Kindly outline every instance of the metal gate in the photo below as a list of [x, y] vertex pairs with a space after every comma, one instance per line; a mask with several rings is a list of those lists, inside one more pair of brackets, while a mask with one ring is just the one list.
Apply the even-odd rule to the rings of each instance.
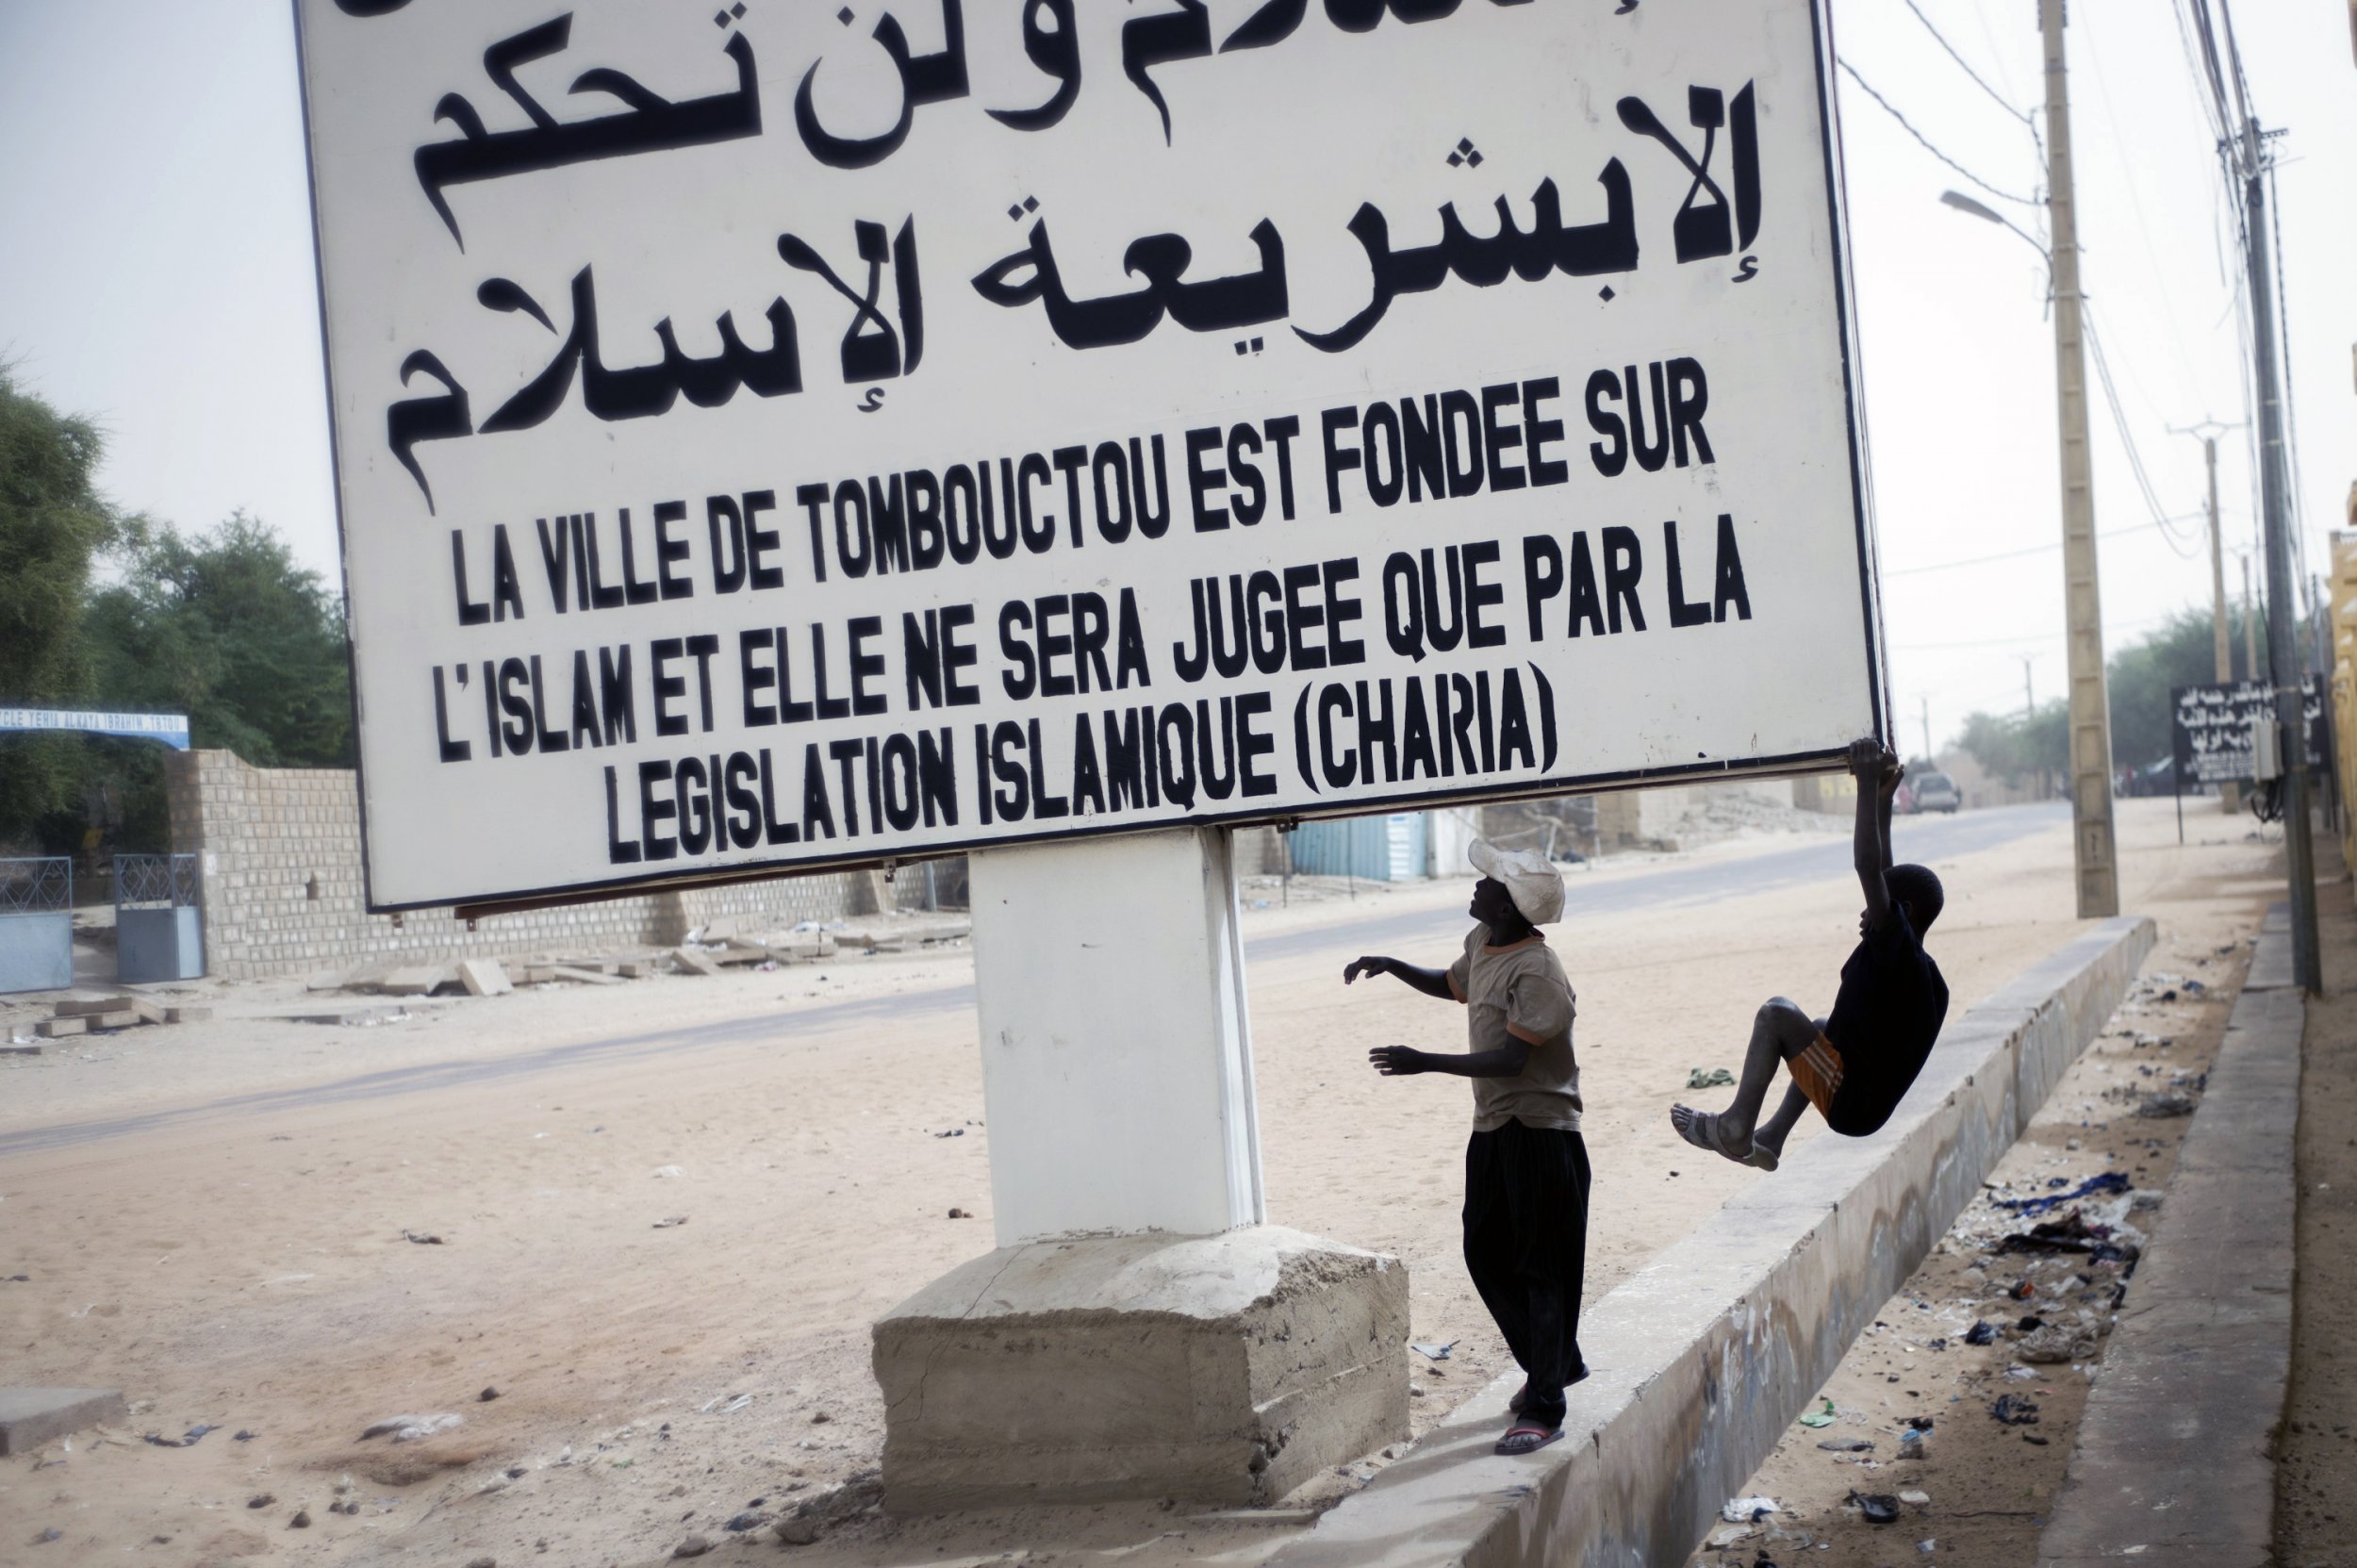
[[72, 939], [73, 906], [71, 860], [62, 856], [21, 859], [0, 859], [0, 993], [70, 988], [74, 981]]
[[194, 853], [120, 855], [114, 857], [118, 979], [127, 984], [199, 978], [205, 973], [198, 900], [199, 880]]

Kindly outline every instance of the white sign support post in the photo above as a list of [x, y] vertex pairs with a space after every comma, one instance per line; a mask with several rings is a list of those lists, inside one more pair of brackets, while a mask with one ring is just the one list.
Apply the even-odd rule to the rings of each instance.
[[[971, 853], [1002, 1269], [944, 1279], [879, 1327], [878, 1368], [893, 1396], [887, 1489], [898, 1495], [1253, 1494], [1402, 1419], [1404, 1280], [1374, 1258], [1270, 1230], [1262, 1221], [1228, 831], [1241, 825], [1829, 767], [1858, 734], [1887, 735], [1822, 0], [1144, 0], [1121, 8], [1054, 0], [297, 0], [354, 684], [370, 907], [495, 907]], [[1158, 1411], [1169, 1448], [1012, 1444], [997, 1469], [974, 1461], [1036, 1397], [1042, 1430], [1107, 1431], [1128, 1388]], [[893, 1336], [1047, 1312], [905, 1387]], [[1144, 1321], [1174, 1325], [1143, 1383], [1114, 1373]], [[1066, 1358], [1046, 1393], [1007, 1346]], [[1300, 1308], [1279, 1339], [1250, 1315]], [[1181, 1431], [1179, 1389], [1210, 1425]]]
[[1216, 828], [978, 853], [969, 862], [985, 1095], [998, 1247], [928, 1286], [876, 1325], [873, 1362], [886, 1399], [885, 1502], [896, 1510], [1168, 1494], [1247, 1504], [1278, 1497], [1323, 1468], [1407, 1436], [1408, 1272], [1394, 1260], [1265, 1224], [1229, 832]]

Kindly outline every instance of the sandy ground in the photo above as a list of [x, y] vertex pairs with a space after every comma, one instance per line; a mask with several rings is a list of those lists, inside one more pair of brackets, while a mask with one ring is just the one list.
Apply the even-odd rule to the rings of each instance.
[[[2080, 1059], [1922, 1267], [1892, 1296], [1809, 1408], [1829, 1424], [1793, 1427], [1738, 1497], [1773, 1501], [1775, 1514], [1717, 1526], [1692, 1568], [1753, 1568], [1758, 1560], [1857, 1568], [1916, 1560], [1961, 1568], [2011, 1568], [2036, 1560], [2040, 1531], [2062, 1481], [2115, 1311], [2134, 1297], [2133, 1259], [2003, 1249], [2006, 1238], [2074, 1214], [2134, 1246], [2167, 1225], [2165, 1195], [2187, 1116], [2138, 1114], [2160, 1095], [2196, 1105], [2252, 952], [2252, 935], [2266, 902], [2282, 896], [2280, 832], [2251, 840], [2248, 817], [2233, 823], [2207, 813], [2188, 822], [2188, 837], [2211, 840], [2128, 904], [2157, 918], [2161, 939], [2104, 1035]], [[2005, 1205], [2079, 1190], [2091, 1177], [2124, 1175], [2130, 1188], [2024, 1214]], [[1871, 1520], [1858, 1499], [1878, 1495], [1896, 1504], [1894, 1520]], [[2006, 1395], [2031, 1405], [2002, 1419], [1993, 1411]], [[1984, 1322], [1996, 1337], [1976, 1346], [1965, 1337]]]
[[[452, 1003], [371, 1030], [321, 1029], [253, 1016], [320, 1009], [294, 986], [222, 987], [213, 1023], [125, 1032], [35, 1059], [0, 1061], [0, 1338], [8, 1382], [123, 1386], [136, 1400], [132, 1429], [0, 1464], [0, 1561], [651, 1564], [696, 1532], [741, 1556], [727, 1528], [873, 1469], [882, 1447], [882, 1405], [866, 1368], [866, 1325], [915, 1288], [990, 1246], [987, 1158], [965, 956], [885, 958]], [[1455, 1253], [1466, 1093], [1454, 1080], [1379, 1081], [1362, 1065], [1367, 1046], [1397, 1041], [1460, 1049], [1460, 1015], [1395, 986], [1339, 987], [1340, 966], [1363, 949], [1349, 923], [1429, 912], [1429, 934], [1400, 951], [1437, 963], [1454, 949], [1466, 883], [1247, 911], [1248, 934], [1293, 933], [1250, 977], [1271, 1218], [1405, 1258], [1412, 1271], [1415, 1340], [1459, 1342], [1452, 1362], [1417, 1366], [1419, 1430], [1505, 1364]], [[1855, 933], [1855, 884], [1839, 874], [1777, 891], [1583, 915], [1612, 882], [1706, 871], [1793, 844], [1789, 838], [1577, 872], [1558, 942], [1578, 990], [1588, 1136], [1597, 1174], [1589, 1279], [1598, 1296], [1755, 1175], [1679, 1144], [1665, 1115], [1691, 1066], [1733, 1065], [1756, 1002], [1779, 991], [1821, 1009]], [[1284, 1532], [1147, 1506], [909, 1520], [858, 1517], [799, 1558], [839, 1563], [1251, 1560]], [[2058, 821], [2003, 847], [1938, 862], [1951, 900], [1932, 944], [1962, 1009], [2072, 935], [2067, 829]], [[2189, 933], [2255, 929], [2268, 853], [2206, 815], [2180, 851], [2167, 802], [2128, 801], [2120, 817], [2127, 902]], [[388, 1415], [449, 1413], [464, 1425], [400, 1447], [358, 1434]], [[187, 1448], [147, 1444], [203, 1423], [220, 1427]], [[1312, 1505], [1357, 1484], [1358, 1473], [1319, 1483]]]

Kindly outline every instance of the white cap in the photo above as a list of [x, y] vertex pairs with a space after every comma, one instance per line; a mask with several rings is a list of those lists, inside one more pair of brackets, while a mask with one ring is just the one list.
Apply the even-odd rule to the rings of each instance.
[[1469, 861], [1483, 876], [1496, 880], [1507, 888], [1516, 908], [1534, 925], [1555, 922], [1561, 917], [1566, 891], [1561, 875], [1542, 853], [1531, 849], [1506, 850], [1481, 839], [1470, 847]]

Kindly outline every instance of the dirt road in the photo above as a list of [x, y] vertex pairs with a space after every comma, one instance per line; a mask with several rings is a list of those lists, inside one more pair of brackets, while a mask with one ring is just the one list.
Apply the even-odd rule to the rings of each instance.
[[[987, 1153], [964, 959], [884, 959], [472, 1002], [372, 1031], [238, 1020], [114, 1040], [0, 1070], [0, 1334], [10, 1381], [125, 1387], [140, 1434], [221, 1426], [189, 1448], [79, 1439], [63, 1464], [0, 1463], [0, 1561], [471, 1562], [642, 1563], [875, 1464], [882, 1414], [866, 1365], [867, 1323], [920, 1284], [990, 1246]], [[1578, 874], [1557, 942], [1574, 977], [1596, 1188], [1589, 1278], [1599, 1295], [1755, 1175], [1679, 1145], [1665, 1115], [1692, 1066], [1733, 1065], [1755, 1004], [1777, 991], [1821, 1008], [1854, 935], [1857, 898], [1841, 832], [1785, 841]], [[1248, 916], [1255, 1040], [1271, 1219], [1402, 1256], [1412, 1269], [1415, 1339], [1460, 1342], [1446, 1365], [1420, 1364], [1420, 1428], [1502, 1364], [1503, 1354], [1454, 1257], [1466, 1094], [1455, 1081], [1381, 1081], [1363, 1067], [1370, 1044], [1459, 1045], [1461, 1016], [1397, 987], [1338, 986], [1341, 964], [1366, 949], [1444, 959], [1462, 928], [1460, 883]], [[2050, 808], [1901, 824], [1899, 850], [1941, 870], [1951, 900], [1932, 943], [1961, 1009], [2072, 935], [2067, 824]], [[856, 1525], [802, 1555], [824, 1561], [1039, 1560], [1140, 1545], [1130, 1568], [1216, 1551], [1247, 1556], [1267, 1532], [1195, 1527], [1149, 1507]], [[2167, 802], [2124, 802], [2120, 817], [2128, 901], [2255, 922], [2267, 850], [2207, 816], [2180, 851]], [[399, 1448], [357, 1434], [385, 1416], [447, 1413], [464, 1425]]]

